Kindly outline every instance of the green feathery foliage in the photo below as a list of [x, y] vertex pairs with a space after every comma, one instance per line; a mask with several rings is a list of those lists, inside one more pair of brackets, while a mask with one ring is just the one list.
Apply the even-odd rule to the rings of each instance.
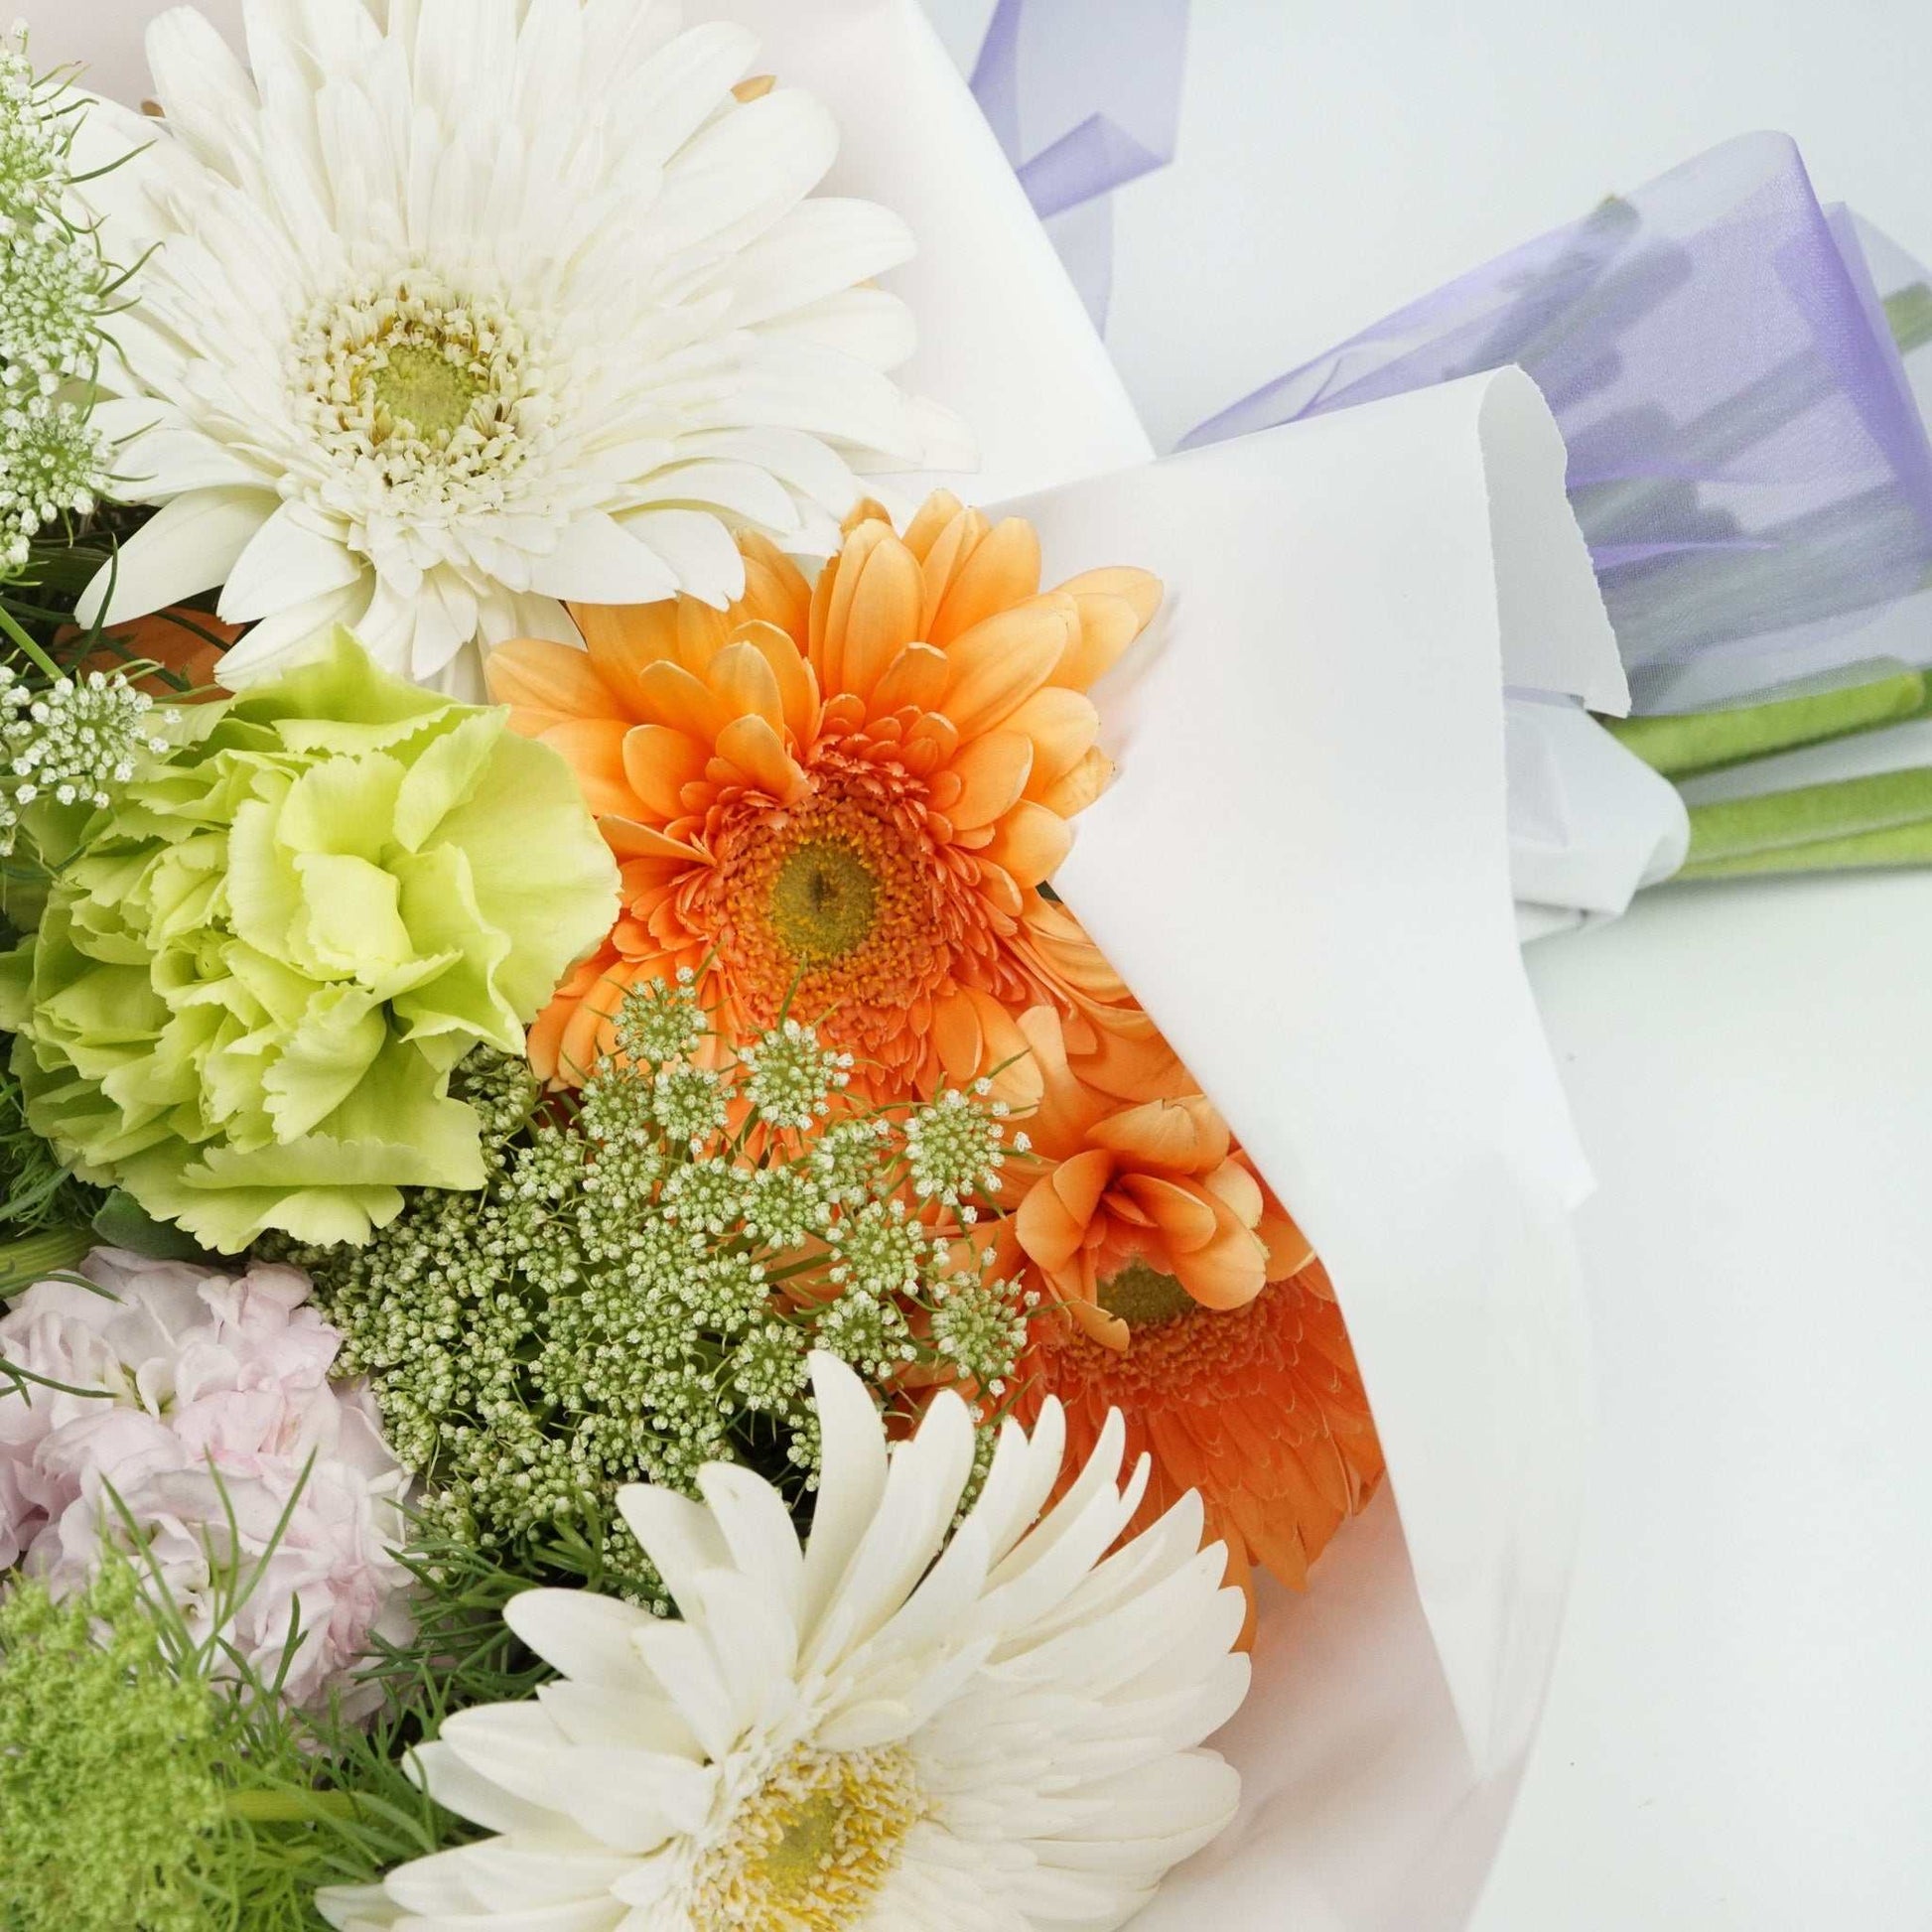
[[[409, 1751], [457, 1709], [527, 1698], [550, 1673], [510, 1634], [501, 1609], [529, 1581], [507, 1573], [472, 1546], [425, 1544], [413, 1551], [415, 1631], [370, 1658], [366, 1673], [385, 1694], [367, 1723], [287, 1711], [267, 1679], [217, 1638], [198, 1638], [139, 1561], [110, 1555], [87, 1591], [60, 1602], [38, 1581], [17, 1579], [0, 1603], [0, 1919], [9, 1932], [319, 1932], [313, 1896], [320, 1886], [371, 1882], [396, 1863], [474, 1837], [474, 1829], [431, 1803], [410, 1774]], [[244, 1573], [211, 1549], [211, 1587], [226, 1619], [259, 1582], [265, 1558]]]
[[207, 1925], [195, 1866], [203, 1841], [221, 1821], [221, 1800], [214, 1758], [221, 1727], [206, 1687], [171, 1671], [128, 1565], [110, 1562], [87, 1594], [58, 1605], [35, 1580], [18, 1584], [0, 1606], [0, 1924], [21, 1932], [200, 1932]]

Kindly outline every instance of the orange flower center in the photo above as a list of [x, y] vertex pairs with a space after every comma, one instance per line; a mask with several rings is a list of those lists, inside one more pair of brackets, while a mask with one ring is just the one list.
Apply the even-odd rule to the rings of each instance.
[[876, 781], [878, 774], [819, 763], [814, 794], [788, 808], [746, 794], [726, 814], [715, 841], [716, 862], [704, 876], [699, 925], [710, 934], [745, 1018], [756, 1025], [768, 1024], [789, 997], [799, 1016], [828, 1024], [828, 1035], [864, 1052], [876, 1028], [900, 1029], [908, 1007], [947, 984], [951, 963], [943, 910], [950, 880], [946, 856], [925, 831], [920, 804]]
[[1069, 1400], [1091, 1396], [1121, 1406], [1226, 1399], [1292, 1370], [1302, 1353], [1305, 1322], [1316, 1303], [1296, 1277], [1267, 1285], [1253, 1304], [1226, 1311], [1205, 1309], [1156, 1271], [1138, 1262], [1114, 1277], [1100, 1293], [1101, 1304], [1130, 1324], [1133, 1340], [1123, 1352], [1111, 1349], [1072, 1327], [1040, 1331], [1041, 1352], [1051, 1350], [1049, 1386]]
[[1173, 1275], [1158, 1270], [1142, 1259], [1137, 1259], [1097, 1286], [1097, 1299], [1102, 1309], [1138, 1332], [1175, 1320], [1200, 1307]]
[[770, 887], [766, 920], [780, 947], [802, 965], [815, 966], [837, 960], [859, 948], [873, 932], [879, 881], [858, 850], [842, 839], [826, 838], [795, 845], [780, 864]]

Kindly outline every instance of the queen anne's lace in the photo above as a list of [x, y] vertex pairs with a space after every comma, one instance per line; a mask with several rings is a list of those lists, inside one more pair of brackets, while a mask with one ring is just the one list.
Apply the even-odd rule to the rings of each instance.
[[90, 392], [110, 275], [93, 232], [71, 220], [66, 207], [71, 176], [69, 155], [79, 104], [63, 80], [37, 78], [28, 57], [25, 30], [17, 26], [0, 44], [0, 578], [20, 571], [29, 561], [33, 538], [64, 516], [89, 513], [106, 488], [110, 456], [107, 441], [89, 422]]
[[0, 665], [0, 854], [11, 854], [18, 836], [22, 811], [41, 798], [62, 805], [108, 806], [146, 759], [166, 753], [168, 741], [155, 734], [154, 700], [119, 673], [90, 672], [77, 679], [65, 676], [46, 688], [35, 688], [10, 669]]
[[[782, 1022], [722, 1066], [690, 979], [638, 983], [613, 1018], [624, 1054], [600, 1060], [574, 1103], [554, 1102], [525, 1129], [536, 1095], [526, 1085], [489, 1112], [488, 1178], [482, 1194], [423, 1192], [365, 1248], [300, 1249], [346, 1340], [346, 1366], [368, 1373], [397, 1453], [431, 1478], [438, 1527], [490, 1548], [529, 1551], [560, 1537], [600, 1537], [608, 1582], [631, 1596], [659, 1601], [662, 1586], [612, 1508], [620, 1484], [640, 1478], [687, 1491], [704, 1462], [761, 1453], [814, 1478], [819, 1439], [806, 1396], [805, 1354], [815, 1345], [887, 1384], [909, 1372], [1003, 1390], [1028, 1339], [1025, 1303], [939, 1224], [940, 1210], [908, 1195], [910, 1133], [895, 1116], [862, 1115], [842, 1092], [843, 1066], [808, 1026]], [[984, 1177], [1007, 1134], [984, 1095], [952, 1096], [945, 1109]], [[480, 1055], [459, 1072], [458, 1087], [503, 1087], [494, 1061]], [[966, 1192], [973, 1178], [957, 1163], [948, 1171]]]

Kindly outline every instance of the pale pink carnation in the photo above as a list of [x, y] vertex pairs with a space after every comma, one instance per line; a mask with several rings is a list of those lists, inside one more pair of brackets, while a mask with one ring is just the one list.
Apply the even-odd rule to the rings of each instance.
[[[239, 1277], [101, 1248], [79, 1268], [106, 1296], [67, 1282], [43, 1281], [20, 1297], [0, 1324], [0, 1355], [36, 1376], [102, 1395], [68, 1394], [29, 1382], [24, 1391], [0, 1391], [0, 1569], [22, 1562], [62, 1595], [84, 1586], [105, 1541], [126, 1544], [128, 1518], [197, 1636], [210, 1635], [219, 1611], [210, 1572], [248, 1575], [274, 1544], [260, 1580], [220, 1634], [268, 1682], [283, 1674], [283, 1695], [296, 1706], [319, 1709], [337, 1691], [351, 1714], [371, 1701], [351, 1680], [375, 1638], [407, 1632], [406, 1570], [397, 1557], [407, 1476], [383, 1443], [366, 1391], [328, 1378], [342, 1337], [309, 1306], [310, 1280], [296, 1268], [258, 1264]], [[302, 1636], [283, 1672], [293, 1602]]]

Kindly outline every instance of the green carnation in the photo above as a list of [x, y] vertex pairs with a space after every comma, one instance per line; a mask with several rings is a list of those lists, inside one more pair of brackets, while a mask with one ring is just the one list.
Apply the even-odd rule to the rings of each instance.
[[605, 936], [617, 907], [615, 868], [563, 759], [508, 731], [502, 711], [461, 705], [383, 674], [350, 636], [338, 630], [321, 657], [224, 705], [191, 713], [194, 743], [138, 778], [95, 823], [54, 887], [36, 936], [0, 964], [0, 1024], [17, 1033], [14, 1065], [27, 1091], [29, 1120], [88, 1180], [123, 1185], [159, 1218], [177, 1221], [209, 1247], [233, 1252], [273, 1227], [310, 1242], [359, 1242], [400, 1211], [402, 1186], [476, 1189], [485, 1178], [476, 1111], [448, 1093], [451, 1070], [478, 1042], [520, 1055], [524, 1029], [570, 965]]

